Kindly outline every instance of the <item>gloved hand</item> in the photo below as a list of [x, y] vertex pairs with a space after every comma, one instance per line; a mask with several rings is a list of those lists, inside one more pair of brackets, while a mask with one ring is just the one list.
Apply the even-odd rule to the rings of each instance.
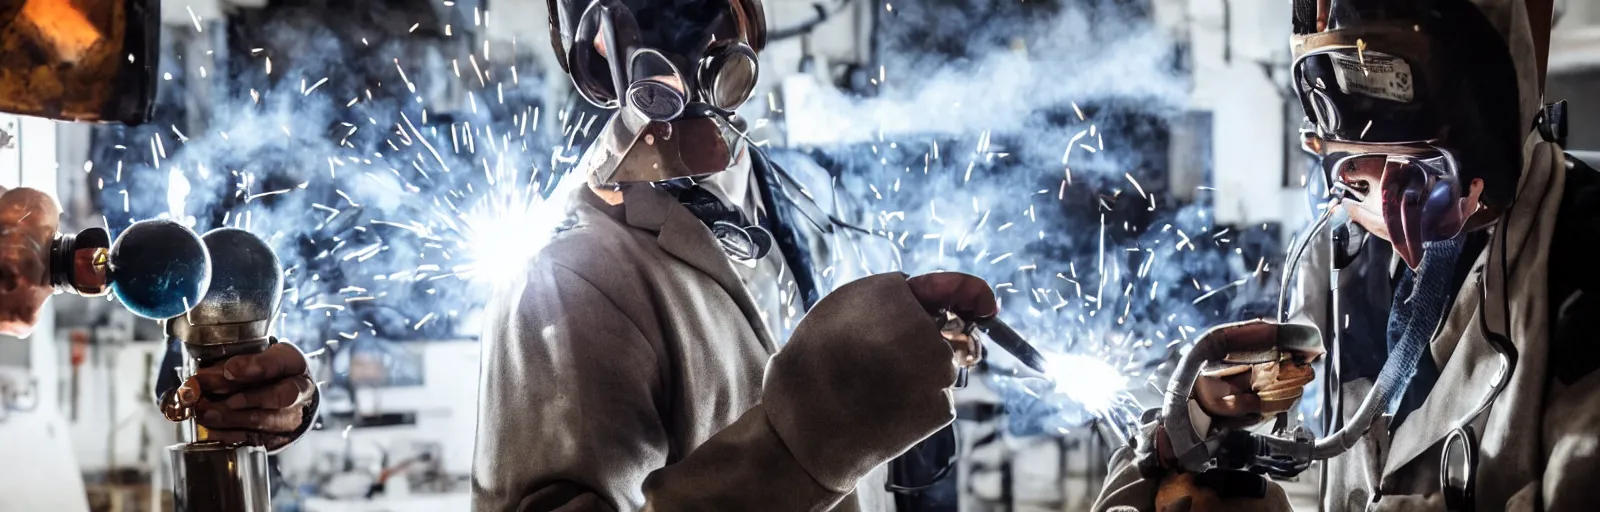
[[1249, 322], [1219, 326], [1206, 333], [1205, 337], [1220, 337], [1228, 355], [1221, 361], [1207, 362], [1195, 384], [1192, 395], [1204, 412], [1212, 418], [1212, 428], [1234, 428], [1253, 425], [1278, 413], [1288, 411], [1303, 394], [1303, 388], [1314, 379], [1313, 362], [1323, 353], [1312, 328], [1296, 325], [1287, 326], [1257, 320]]
[[[975, 276], [953, 272], [937, 272], [912, 277], [906, 281], [912, 293], [925, 310], [935, 317], [947, 313], [952, 314], [963, 320], [970, 321], [993, 317], [997, 312], [998, 306], [994, 295], [987, 282]], [[947, 331], [940, 332], [952, 347], [954, 364], [958, 367], [969, 368], [976, 365], [983, 355], [982, 348], [976, 339], [966, 333]]]
[[40, 191], [29, 188], [6, 189], [0, 186], [0, 334], [21, 337], [30, 336], [44, 303], [54, 291], [50, 283], [48, 258], [52, 241], [59, 229], [60, 209], [52, 198]]
[[873, 275], [847, 284], [824, 297], [796, 328], [788, 343], [770, 360], [761, 401], [771, 426], [803, 468], [820, 484], [833, 492], [849, 493], [859, 478], [949, 424], [955, 418], [950, 390], [955, 381], [958, 366], [978, 349], [967, 340], [941, 337], [945, 311], [970, 320], [995, 315], [997, 305], [988, 284], [972, 275], [939, 273], [907, 278], [900, 273]]
[[[1154, 451], [1147, 460], [1156, 463], [1150, 467], [1171, 470], [1179, 467], [1172, 443], [1173, 436], [1194, 436], [1204, 440], [1222, 431], [1252, 426], [1276, 414], [1288, 411], [1304, 393], [1303, 387], [1314, 379], [1313, 363], [1323, 352], [1316, 329], [1307, 325], [1270, 323], [1258, 320], [1215, 327], [1201, 336], [1200, 342], [1211, 344], [1225, 354], [1221, 360], [1205, 361], [1190, 393], [1189, 416], [1194, 432], [1167, 432], [1165, 421], [1158, 421], [1151, 429], [1147, 438], [1153, 443]], [[1259, 469], [1275, 475], [1293, 475], [1304, 469], [1304, 461], [1272, 461]], [[1262, 464], [1259, 460], [1245, 464]]]
[[281, 448], [293, 441], [297, 432], [304, 424], [316, 394], [316, 387], [309, 374], [306, 357], [291, 344], [278, 341], [260, 353], [234, 356], [219, 364], [199, 369], [195, 375], [184, 382], [168, 400], [163, 400], [163, 411], [170, 420], [179, 421], [191, 417], [208, 430], [207, 439], [233, 443], [263, 446], [270, 451]]

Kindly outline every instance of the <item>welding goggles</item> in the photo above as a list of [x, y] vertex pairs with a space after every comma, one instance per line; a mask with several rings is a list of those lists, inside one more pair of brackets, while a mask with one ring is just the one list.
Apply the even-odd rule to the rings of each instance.
[[1309, 126], [1301, 130], [1302, 149], [1319, 158], [1327, 196], [1338, 196], [1340, 202], [1369, 216], [1382, 218], [1383, 237], [1392, 242], [1398, 255], [1414, 270], [1420, 263], [1424, 244], [1454, 238], [1466, 229], [1468, 220], [1481, 207], [1480, 203], [1469, 198], [1467, 186], [1460, 177], [1459, 157], [1451, 150], [1424, 144], [1360, 144], [1321, 139]]
[[734, 166], [745, 151], [744, 124], [734, 111], [751, 97], [758, 77], [757, 53], [765, 44], [766, 32], [759, 0], [550, 0], [552, 42], [564, 70], [569, 73], [579, 94], [594, 105], [617, 111], [597, 138], [592, 160], [585, 163], [598, 183], [610, 185], [643, 182], [654, 183], [707, 176]]
[[1344, 28], [1295, 37], [1294, 43], [1293, 85], [1306, 113], [1307, 124], [1301, 131], [1302, 148], [1320, 157], [1325, 178], [1346, 204], [1380, 218], [1396, 251], [1412, 269], [1420, 264], [1424, 243], [1451, 239], [1461, 233], [1468, 218], [1477, 211], [1479, 202], [1467, 199], [1458, 156], [1443, 143], [1449, 135], [1443, 77], [1432, 54], [1434, 42], [1417, 24], [1377, 23], [1357, 28]]
[[1383, 219], [1383, 227], [1397, 254], [1414, 270], [1420, 264], [1425, 243], [1453, 239], [1465, 229], [1467, 221], [1481, 205], [1468, 197], [1466, 186], [1459, 177], [1457, 157], [1450, 150], [1412, 145], [1389, 147], [1378, 153], [1362, 150], [1347, 151], [1341, 143], [1324, 142], [1327, 149], [1324, 165], [1343, 195], [1343, 202], [1368, 214]]
[[594, 105], [604, 108], [632, 107], [652, 121], [671, 121], [685, 115], [729, 114], [751, 98], [758, 76], [757, 49], [764, 44], [765, 30], [759, 3], [737, 0], [710, 0], [670, 6], [654, 6], [642, 1], [635, 9], [622, 0], [596, 0], [586, 7], [573, 25], [571, 35], [562, 52], [564, 68], [571, 74], [578, 93]]

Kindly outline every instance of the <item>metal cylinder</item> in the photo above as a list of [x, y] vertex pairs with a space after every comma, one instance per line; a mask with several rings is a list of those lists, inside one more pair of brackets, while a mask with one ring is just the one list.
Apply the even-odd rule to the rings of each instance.
[[167, 448], [172, 468], [172, 484], [175, 512], [271, 512], [266, 449], [258, 446], [237, 446], [215, 442], [178, 443]]
[[[243, 230], [225, 228], [211, 231], [202, 238], [211, 257], [212, 276], [209, 287], [203, 299], [185, 314], [167, 321], [168, 333], [183, 343], [189, 369], [223, 364], [231, 357], [262, 352], [272, 343], [271, 327], [281, 296], [283, 274], [277, 258], [262, 240]], [[168, 448], [173, 468], [173, 491], [176, 512], [267, 512], [271, 510], [267, 473], [267, 452], [263, 447], [225, 443], [210, 439], [208, 432], [191, 418], [185, 424], [185, 442]]]

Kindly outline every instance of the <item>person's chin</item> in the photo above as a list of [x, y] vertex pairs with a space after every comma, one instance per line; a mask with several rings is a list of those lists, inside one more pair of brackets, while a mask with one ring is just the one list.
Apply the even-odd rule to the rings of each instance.
[[1347, 205], [1346, 210], [1352, 220], [1373, 235], [1387, 242], [1391, 241], [1385, 221], [1380, 214], [1352, 205]]

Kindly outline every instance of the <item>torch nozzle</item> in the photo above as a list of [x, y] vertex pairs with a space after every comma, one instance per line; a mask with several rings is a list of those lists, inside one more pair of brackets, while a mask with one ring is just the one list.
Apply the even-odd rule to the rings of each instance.
[[988, 337], [993, 344], [1015, 357], [1024, 365], [1033, 370], [1042, 374], [1047, 373], [1043, 354], [1007, 324], [997, 317], [991, 317], [978, 320], [973, 324]]

